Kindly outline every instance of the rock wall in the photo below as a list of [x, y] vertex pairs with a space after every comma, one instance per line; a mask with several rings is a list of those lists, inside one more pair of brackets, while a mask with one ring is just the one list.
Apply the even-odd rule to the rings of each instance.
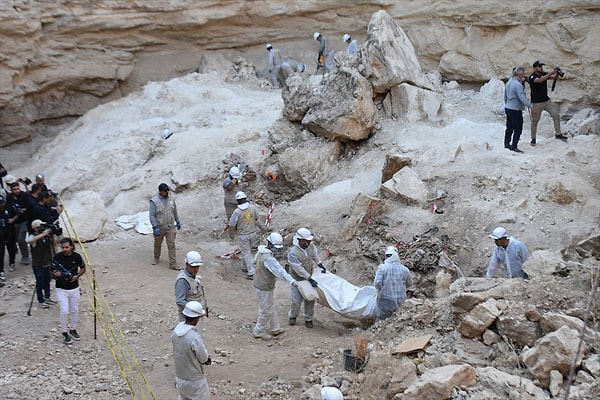
[[0, 3], [0, 146], [27, 140], [34, 134], [49, 132], [99, 104], [121, 97], [151, 80], [162, 80], [193, 71], [216, 52], [226, 60], [242, 56], [261, 67], [266, 66], [265, 42], [274, 42], [287, 53], [303, 60], [312, 72], [316, 66], [316, 44], [312, 39], [312, 32], [318, 30], [328, 37], [333, 49], [343, 50], [342, 33], [349, 33], [360, 42], [364, 37], [369, 19], [374, 12], [383, 8], [396, 19], [414, 45], [425, 71], [438, 69], [445, 79], [479, 83], [494, 78], [505, 78], [513, 66], [524, 66], [529, 70], [532, 61], [539, 59], [551, 65], [558, 65], [565, 71], [567, 80], [560, 83], [552, 99], [578, 108], [583, 105], [600, 105], [600, 45], [600, 2], [589, 0], [536, 0], [518, 3], [518, 9], [506, 2], [408, 0], [382, 0], [343, 2], [336, 0], [302, 1], [236, 1], [230, 0], [191, 2], [184, 0], [147, 1], [130, 0], [94, 2], [79, 0], [58, 0], [51, 2], [20, 0]]

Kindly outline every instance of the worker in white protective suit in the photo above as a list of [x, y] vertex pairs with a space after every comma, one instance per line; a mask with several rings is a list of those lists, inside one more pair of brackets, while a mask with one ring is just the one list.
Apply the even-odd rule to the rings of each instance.
[[[289, 250], [287, 258], [290, 266], [290, 274], [296, 281], [307, 280], [315, 289], [319, 283], [311, 277], [315, 266], [319, 267], [324, 274], [326, 270], [319, 257], [316, 246], [312, 242], [313, 236], [308, 228], [299, 228], [295, 234], [293, 247]], [[291, 302], [290, 310], [288, 314], [288, 325], [296, 325], [296, 319], [299, 313], [301, 304], [303, 303], [304, 309], [304, 316], [305, 327], [309, 328], [313, 328], [314, 307], [315, 301], [305, 300], [297, 287], [293, 286], [290, 288]]]
[[381, 321], [391, 316], [400, 306], [406, 299], [406, 288], [412, 286], [413, 282], [408, 268], [401, 264], [396, 246], [387, 246], [385, 253], [386, 258], [383, 264], [380, 264], [377, 269], [374, 280], [374, 285], [377, 290], [377, 299], [376, 320]]
[[324, 68], [324, 74], [332, 72], [334, 67], [333, 60], [334, 51], [330, 49], [327, 44], [327, 38], [317, 31], [313, 35], [314, 40], [319, 41], [320, 45], [318, 53], [317, 66], [317, 73], [320, 68]]
[[240, 190], [235, 196], [238, 205], [231, 217], [229, 223], [229, 229], [234, 229], [238, 236], [238, 243], [242, 258], [241, 262], [242, 270], [247, 273], [246, 278], [252, 280], [255, 273], [255, 269], [252, 262], [253, 258], [251, 251], [252, 244], [255, 240], [257, 232], [265, 229], [259, 222], [259, 213], [258, 209], [255, 205], [248, 202], [246, 194]]
[[175, 328], [171, 336], [175, 366], [176, 386], [179, 395], [177, 400], [210, 400], [210, 393], [208, 384], [202, 366], [211, 364], [211, 359], [204, 344], [201, 336], [196, 330], [196, 326], [199, 320], [206, 314], [200, 302], [192, 301], [187, 303], [183, 311], [185, 317], [185, 321], [179, 323]]
[[277, 336], [285, 332], [279, 325], [277, 314], [273, 306], [273, 295], [277, 278], [283, 279], [293, 286], [297, 285], [295, 280], [285, 270], [275, 258], [272, 253], [278, 251], [283, 247], [283, 238], [278, 232], [272, 232], [267, 239], [267, 245], [259, 245], [258, 251], [253, 260], [255, 271], [253, 282], [258, 298], [258, 317], [253, 330], [253, 337], [265, 340], [270, 340], [273, 336]]
[[294, 73], [302, 74], [306, 69], [306, 65], [295, 60], [288, 60], [283, 62], [281, 66], [281, 73], [284, 83], [288, 77]]
[[343, 41], [348, 44], [346, 51], [349, 55], [356, 55], [358, 51], [358, 45], [356, 40], [352, 40], [351, 36], [348, 34], [344, 34], [343, 37]]
[[272, 81], [274, 88], [279, 88], [278, 76], [280, 72], [282, 63], [284, 62], [284, 58], [280, 50], [273, 48], [272, 43], [267, 43], [266, 47], [269, 54], [268, 71], [271, 76]]

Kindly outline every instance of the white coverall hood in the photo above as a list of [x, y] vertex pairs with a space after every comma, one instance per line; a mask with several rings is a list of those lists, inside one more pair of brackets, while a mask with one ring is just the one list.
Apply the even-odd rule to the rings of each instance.
[[183, 336], [189, 332], [190, 330], [194, 329], [194, 326], [186, 324], [185, 322], [180, 322], [176, 327], [174, 330], [175, 335], [179, 337]]
[[268, 249], [266, 245], [259, 245], [257, 250], [259, 254], [260, 253], [265, 254], [269, 254], [273, 252], [269, 249]]
[[398, 254], [396, 253], [392, 254], [392, 255], [385, 259], [385, 263], [390, 263], [395, 262], [400, 263], [400, 259]]

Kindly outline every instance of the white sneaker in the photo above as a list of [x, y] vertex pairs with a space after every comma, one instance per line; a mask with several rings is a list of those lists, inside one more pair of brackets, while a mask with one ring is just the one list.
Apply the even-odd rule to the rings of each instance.
[[0, 272], [0, 281], [5, 281], [5, 274], [4, 272]]

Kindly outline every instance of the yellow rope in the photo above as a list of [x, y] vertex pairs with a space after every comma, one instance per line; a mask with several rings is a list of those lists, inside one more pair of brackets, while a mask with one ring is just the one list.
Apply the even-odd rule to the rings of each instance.
[[[147, 399], [147, 394], [151, 399], [157, 400], [136, 358], [128, 344], [123, 332], [118, 323], [106, 298], [101, 290], [97, 285], [95, 271], [79, 236], [64, 204], [62, 197], [60, 200], [63, 205], [64, 209], [61, 215], [63, 222], [64, 229], [67, 231], [68, 237], [75, 238], [81, 249], [85, 262], [86, 266], [91, 272], [92, 279], [87, 278], [86, 283], [92, 295], [86, 290], [86, 296], [95, 316], [99, 322], [100, 327], [108, 346], [125, 381], [131, 392], [133, 399]], [[94, 298], [97, 302], [94, 306]]]

